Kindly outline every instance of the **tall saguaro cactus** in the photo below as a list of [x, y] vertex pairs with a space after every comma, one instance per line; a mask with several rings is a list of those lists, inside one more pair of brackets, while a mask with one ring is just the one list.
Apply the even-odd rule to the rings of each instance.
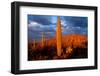
[[42, 32], [42, 47], [44, 47], [45, 43], [45, 39], [44, 32]]
[[62, 50], [62, 34], [61, 25], [61, 21], [59, 15], [57, 21], [56, 34], [57, 46], [57, 56], [61, 56]]

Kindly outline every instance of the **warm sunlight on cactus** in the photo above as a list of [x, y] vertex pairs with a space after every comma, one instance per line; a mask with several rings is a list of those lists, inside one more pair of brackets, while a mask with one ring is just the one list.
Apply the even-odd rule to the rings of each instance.
[[61, 49], [62, 51], [62, 43], [61, 45], [62, 41], [62, 35], [61, 31], [62, 33], [61, 28], [61, 24], [60, 17], [58, 17], [56, 29], [56, 34], [57, 46], [57, 55], [60, 56], [61, 56], [61, 51], [62, 53]]
[[[32, 24], [33, 28], [29, 28], [32, 30], [30, 30], [30, 34], [32, 38], [32, 41], [31, 39], [29, 43], [28, 41], [28, 60], [46, 60], [63, 59], [68, 59], [83, 58], [87, 58], [88, 56], [88, 39], [87, 34], [83, 34], [84, 33], [84, 29], [81, 35], [79, 32], [78, 34], [80, 28], [79, 25], [81, 25], [83, 28], [83, 24], [79, 24], [78, 25], [78, 21], [80, 21], [79, 23], [82, 23], [81, 18], [79, 17], [63, 17], [64, 16], [60, 17], [61, 16], [55, 17], [53, 17], [53, 21], [54, 20], [56, 19], [56, 23], [54, 23], [55, 21], [49, 25], [50, 24], [46, 23], [50, 21], [49, 20], [48, 18], [44, 20], [48, 20], [47, 21], [47, 22], [40, 18], [44, 18], [44, 16], [37, 16], [42, 20], [40, 20], [33, 18], [38, 21], [40, 22], [38, 23], [34, 22], [36, 23], [33, 25], [34, 21]], [[62, 22], [62, 17], [64, 18], [63, 19], [71, 21], [71, 20], [74, 21], [75, 24], [72, 28], [72, 23], [70, 27], [67, 23]], [[88, 20], [86, 18], [84, 19], [82, 16], [83, 23], [84, 21], [84, 20]], [[79, 26], [76, 28], [79, 30], [77, 31], [75, 26]], [[43, 21], [43, 24], [39, 24], [42, 22], [40, 21]], [[73, 33], [73, 31], [76, 31], [77, 33]], [[30, 18], [31, 20], [31, 17]], [[39, 29], [40, 28], [42, 29]], [[74, 28], [76, 29], [73, 29]], [[81, 30], [82, 32], [82, 29]]]

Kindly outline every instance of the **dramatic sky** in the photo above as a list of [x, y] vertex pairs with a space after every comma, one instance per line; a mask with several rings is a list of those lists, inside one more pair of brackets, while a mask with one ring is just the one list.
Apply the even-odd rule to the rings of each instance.
[[[36, 15], [28, 15], [28, 39], [31, 40], [35, 40], [33, 39], [38, 40], [40, 40], [42, 36], [41, 35], [43, 31], [45, 33], [45, 37], [47, 38], [51, 38], [55, 36], [56, 30], [57, 16], [50, 16]], [[62, 28], [62, 35], [73, 34], [80, 34], [87, 35], [87, 33], [88, 29], [87, 31], [88, 25], [88, 18], [87, 17], [83, 17], [71, 16], [60, 16]]]

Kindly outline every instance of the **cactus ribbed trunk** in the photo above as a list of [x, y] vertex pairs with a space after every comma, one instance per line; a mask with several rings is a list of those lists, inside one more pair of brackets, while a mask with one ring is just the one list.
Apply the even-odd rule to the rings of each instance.
[[61, 56], [62, 50], [62, 34], [61, 25], [61, 21], [59, 16], [57, 20], [56, 35], [57, 45], [57, 56]]
[[42, 33], [42, 47], [44, 47], [45, 43], [45, 39], [43, 31]]

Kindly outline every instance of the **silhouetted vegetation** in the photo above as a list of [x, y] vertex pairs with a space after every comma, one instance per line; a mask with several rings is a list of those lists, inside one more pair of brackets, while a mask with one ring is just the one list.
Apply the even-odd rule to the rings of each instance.
[[83, 35], [71, 34], [73, 35], [67, 35], [62, 37], [62, 51], [61, 49], [62, 53], [61, 56], [58, 57], [57, 54], [56, 50], [57, 52], [56, 43], [56, 38], [54, 38], [44, 41], [46, 42], [44, 46], [41, 45], [41, 42], [36, 42], [34, 47], [34, 43], [32, 42], [28, 44], [28, 60], [46, 60], [61, 59], [74, 59], [83, 58], [87, 58], [88, 56], [88, 49], [87, 36]]

